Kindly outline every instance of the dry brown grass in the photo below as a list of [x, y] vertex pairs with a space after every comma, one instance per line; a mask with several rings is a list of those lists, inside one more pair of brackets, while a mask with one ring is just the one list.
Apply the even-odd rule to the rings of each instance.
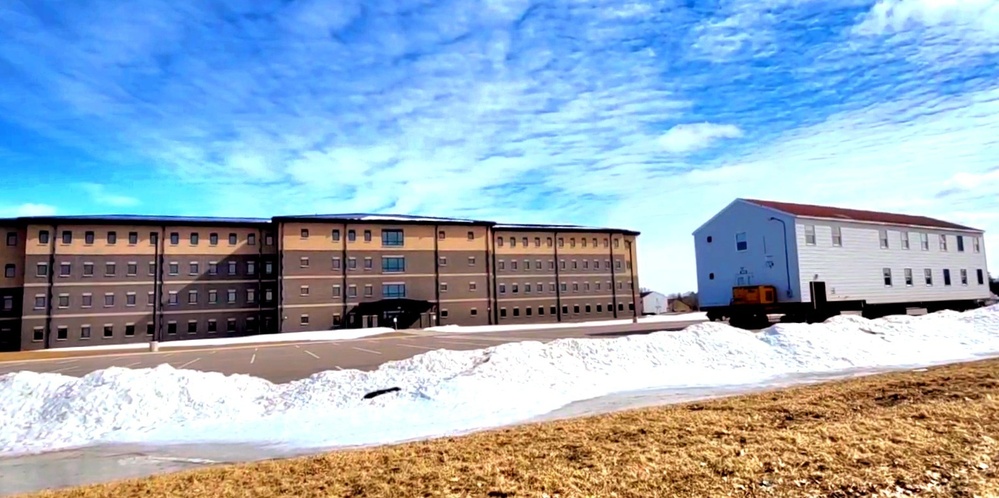
[[997, 496], [999, 455], [999, 361], [986, 361], [900, 374], [890, 374], [748, 396], [524, 426], [466, 436], [364, 450], [344, 451], [313, 457], [212, 468], [144, 479], [36, 495], [84, 498], [146, 496], [183, 497], [483, 496], [498, 497], [834, 496]]

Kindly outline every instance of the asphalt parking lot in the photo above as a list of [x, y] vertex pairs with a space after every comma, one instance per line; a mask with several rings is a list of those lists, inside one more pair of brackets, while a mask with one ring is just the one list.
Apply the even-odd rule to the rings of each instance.
[[609, 338], [667, 330], [679, 330], [703, 320], [668, 322], [644, 322], [602, 326], [570, 327], [483, 333], [464, 333], [418, 332], [408, 335], [333, 341], [232, 346], [179, 351], [137, 352], [70, 358], [58, 358], [0, 363], [0, 374], [25, 370], [80, 376], [107, 367], [146, 368], [166, 363], [176, 368], [220, 372], [226, 374], [247, 374], [280, 383], [300, 379], [321, 371], [351, 369], [372, 370], [387, 362], [404, 359], [435, 349], [462, 350], [480, 349], [504, 343], [532, 340], [546, 342], [561, 338]]

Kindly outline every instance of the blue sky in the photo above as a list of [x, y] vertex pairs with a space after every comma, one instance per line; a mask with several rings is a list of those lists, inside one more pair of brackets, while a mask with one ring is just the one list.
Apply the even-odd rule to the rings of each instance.
[[0, 159], [4, 179], [0, 216], [27, 214], [135, 213], [243, 216], [364, 211], [471, 217], [508, 221], [612, 225], [640, 230], [641, 283], [668, 292], [695, 289], [692, 230], [737, 196], [918, 213], [942, 217], [990, 230], [987, 247], [999, 245], [999, 0], [660, 0], [232, 1], [53, 2], [9, 0], [0, 7]]

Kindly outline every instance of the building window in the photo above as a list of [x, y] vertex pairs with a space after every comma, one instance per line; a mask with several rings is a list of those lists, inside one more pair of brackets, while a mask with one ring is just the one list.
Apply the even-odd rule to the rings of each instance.
[[264, 297], [264, 301], [269, 303], [273, 301], [273, 290], [271, 289], [266, 289], [265, 292]]
[[238, 237], [236, 233], [230, 233], [228, 236], [228, 242], [230, 246], [234, 246], [237, 245], [238, 241]]
[[498, 263], [498, 268], [501, 270], [505, 270], [505, 261], [503, 260], [499, 260]]
[[213, 276], [218, 274], [218, 263], [213, 261], [209, 263], [208, 270], [208, 274]]
[[300, 296], [308, 296], [310, 292], [310, 290], [309, 286], [300, 286]]
[[961, 268], [960, 273], [961, 284], [966, 286], [967, 284], [968, 286], [968, 273], [966, 269], [962, 269]]
[[129, 232], [128, 235], [128, 244], [130, 245], [134, 245], [138, 244], [138, 233], [136, 232]]
[[127, 262], [127, 275], [130, 276], [136, 276], [137, 274], [137, 263], [133, 262], [129, 262], [128, 264]]
[[[150, 276], [155, 275], [156, 271], [156, 264], [153, 260], [148, 263], [148, 273]], [[85, 271], [85, 275], [86, 273], [86, 263], [84, 269]], [[91, 272], [92, 274], [92, 270], [91, 268]]]
[[364, 290], [364, 296], [369, 297], [373, 296], [373, 285], [371, 284], [366, 284]]
[[107, 324], [103, 326], [103, 337], [105, 338], [109, 338], [113, 337], [113, 325]]
[[179, 233], [173, 231], [170, 235], [170, 244], [173, 245], [178, 245], [179, 243]]
[[477, 316], [477, 309], [475, 308], [471, 308], [469, 311], [470, 316]]
[[13, 296], [4, 296], [3, 298], [2, 307], [0, 307], [0, 310], [9, 312], [13, 310]]
[[4, 274], [5, 278], [15, 278], [16, 274], [16, 266], [13, 264], [5, 264], [4, 270]]
[[516, 237], [509, 237], [509, 243], [510, 247], [516, 247], [517, 243]]
[[404, 235], [403, 230], [396, 229], [381, 230], [382, 244], [383, 246], [394, 247], [399, 247], [404, 245]]
[[178, 291], [169, 291], [168, 294], [168, 304], [174, 306], [178, 305], [179, 303]]
[[58, 297], [58, 304], [59, 308], [68, 308], [70, 303], [70, 299], [68, 294], [60, 294]]
[[305, 314], [301, 315], [300, 316], [300, 325], [309, 325], [310, 321], [310, 319], [309, 315]]
[[254, 304], [256, 301], [256, 290], [252, 288], [248, 288], [246, 291], [246, 300], [248, 304]]
[[256, 274], [256, 262], [253, 260], [249, 260], [246, 264], [247, 271], [247, 275], [251, 275], [251, 276]]
[[179, 275], [179, 263], [175, 262], [171, 262], [168, 266], [168, 274], [174, 276]]
[[80, 329], [80, 335], [81, 339], [88, 339], [90, 338], [92, 333], [91, 326], [89, 325], [82, 325]]
[[332, 264], [331, 262], [332, 269], [336, 270], [341, 269], [341, 261], [340, 257], [333, 257], [332, 260]]
[[268, 261], [266, 261], [264, 267], [265, 275], [271, 275], [273, 272], [273, 266], [272, 262]]
[[334, 229], [331, 231], [331, 235], [332, 241], [337, 242], [340, 240], [341, 234], [339, 229]]
[[506, 285], [502, 283], [501, 282], [498, 286], [498, 292], [501, 294], [505, 294], [506, 292]]
[[355, 257], [349, 257], [348, 260], [348, 269], [355, 269], [357, 268], [356, 259]]
[[347, 236], [348, 242], [355, 242], [356, 240], [356, 231], [353, 229], [349, 229], [347, 232]]
[[447, 264], [447, 258], [443, 256], [442, 256], [438, 258], [438, 262], [439, 266], [446, 266]]
[[112, 262], [107, 262], [105, 266], [106, 266], [105, 275], [108, 276], [114, 276], [116, 273], [116, 263]]
[[909, 287], [913, 286], [913, 276], [912, 269], [910, 268], [905, 268], [904, 271], [904, 277], [906, 286], [910, 286]]
[[372, 240], [372, 231], [370, 230], [364, 230], [363, 234], [364, 242], [371, 242]]
[[300, 268], [308, 268], [310, 264], [310, 261], [308, 257], [300, 257]]
[[300, 231], [300, 238], [305, 239], [307, 239], [309, 236], [309, 230], [306, 228], [302, 228]]
[[892, 280], [891, 269], [889, 268], [883, 268], [883, 275], [884, 285], [887, 286], [892, 286]]
[[210, 333], [216, 333], [217, 331], [217, 321], [214, 319], [209, 319], [207, 323], [207, 332]]
[[468, 265], [470, 266], [474, 266], [476, 263], [476, 258], [473, 256], [469, 256], [468, 259]]
[[88, 293], [84, 293], [81, 297], [81, 307], [84, 308], [91, 308], [92, 306], [92, 294]]
[[209, 304], [217, 304], [218, 302], [218, 291], [213, 289], [208, 291], [208, 300]]
[[815, 226], [813, 225], [805, 225], [804, 229], [805, 237], [805, 241], [806, 245], [816, 245], [816, 241]]
[[71, 263], [67, 262], [62, 262], [64, 263], [60, 263], [60, 277], [67, 277], [71, 276], [72, 270]]
[[356, 297], [357, 295], [357, 290], [356, 285], [352, 284], [348, 286], [348, 290], [347, 293], [348, 297]]
[[150, 306], [154, 305], [155, 299], [155, 293], [152, 291], [148, 291], [147, 294], [147, 305]]
[[268, 234], [269, 235], [265, 235], [265, 245], [269, 246], [273, 246], [274, 244], [274, 238], [272, 235]]
[[106, 235], [106, 241], [108, 245], [115, 245], [117, 242], [117, 235], [115, 231], [108, 231]]
[[746, 232], [740, 232], [735, 235], [736, 243], [736, 247], [737, 251], [746, 251], [748, 248], [748, 243], [747, 236]]
[[925, 251], [929, 251], [929, 234], [921, 232], [919, 234], [921, 250]]
[[256, 234], [248, 234], [247, 237], [247, 245], [254, 246], [256, 245]]
[[504, 240], [502, 237], [498, 236], [496, 238], [496, 245], [499, 247], [503, 247], [504, 245]]
[[396, 273], [405, 272], [406, 265], [405, 264], [405, 257], [382, 257], [382, 271], [385, 273]]
[[199, 244], [199, 234], [195, 232], [191, 232], [193, 233], [190, 233], [189, 238], [190, 245], [195, 246]]
[[547, 237], [546, 240], [546, 246], [548, 247], [552, 247], [553, 245], [553, 238], [551, 237]]
[[132, 307], [136, 306], [136, 296], [135, 292], [128, 292], [126, 295], [126, 306]]
[[228, 261], [227, 265], [228, 267], [228, 274], [231, 275], [236, 275], [237, 273], [237, 262], [235, 261]]
[[196, 334], [198, 331], [198, 322], [193, 320], [189, 320], [187, 326], [187, 333], [192, 334]]
[[36, 342], [43, 341], [44, 337], [43, 327], [34, 327], [33, 330], [32, 340]]
[[189, 265], [189, 274], [192, 275], [199, 275], [200, 273], [200, 268], [199, 263], [195, 262], [190, 262]]
[[947, 240], [947, 236], [945, 234], [941, 234], [939, 237], [939, 244], [940, 250], [944, 252], [948, 250]]
[[884, 249], [888, 249], [889, 247], [888, 230], [879, 230], [880, 247]]
[[467, 240], [471, 241], [475, 239], [475, 235], [473, 231], [468, 231], [467, 234]]
[[198, 293], [196, 290], [192, 290], [188, 292], [188, 304], [197, 304], [198, 302]]
[[948, 269], [944, 269], [943, 271], [944, 283], [945, 286], [950, 286], [951, 284], [951, 277], [950, 270]]
[[218, 233], [210, 233], [209, 236], [209, 242], [211, 246], [217, 246], [219, 241], [219, 237]]
[[236, 319], [234, 318], [228, 318], [227, 321], [227, 332], [235, 332], [236, 330]]
[[9, 246], [14, 247], [12, 246], [17, 246], [18, 241], [17, 232], [8, 232], [6, 236], [6, 245]]
[[518, 268], [518, 263], [516, 260], [512, 260], [511, 263], [511, 270], [517, 270]]
[[230, 289], [228, 290], [227, 291], [227, 303], [232, 304], [236, 303], [237, 299], [237, 293], [235, 289]]
[[445, 282], [441, 282], [440, 285], [440, 292], [447, 292], [448, 288], [448, 284]]
[[341, 295], [341, 289], [340, 285], [334, 285], [332, 289], [332, 296], [335, 297], [340, 297]]
[[405, 284], [383, 284], [382, 289], [382, 294], [384, 298], [406, 298], [406, 288]]
[[469, 287], [468, 285], [469, 291], [476, 291], [477, 289], [477, 283], [475, 282], [469, 282]]
[[901, 247], [904, 251], [910, 249], [910, 240], [908, 231], [901, 231], [900, 234]]
[[373, 269], [373, 259], [370, 257], [365, 257], [364, 260], [364, 268], [365, 270], [369, 270]]
[[957, 251], [960, 252], [964, 252], [964, 236], [960, 235], [959, 234], [956, 238], [957, 242]]
[[125, 332], [125, 336], [130, 337], [134, 336], [135, 334], [135, 325], [132, 323], [128, 323], [130, 324], [126, 324]]
[[507, 312], [506, 308], [501, 308], [500, 311], [500, 317], [505, 317], [507, 316]]
[[983, 269], [978, 269], [976, 270], [977, 276], [977, 281], [978, 285], [984, 285], [984, 273]]
[[150, 232], [149, 237], [149, 241], [150, 245], [154, 245], [154, 246], [158, 244], [158, 236], [159, 234], [155, 232]]
[[932, 270], [927, 268], [928, 269], [924, 269], [924, 280], [926, 285], [928, 286], [932, 286], [933, 284]]
[[146, 334], [150, 336], [154, 335], [155, 329], [154, 325], [152, 322], [148, 322], [146, 328]]

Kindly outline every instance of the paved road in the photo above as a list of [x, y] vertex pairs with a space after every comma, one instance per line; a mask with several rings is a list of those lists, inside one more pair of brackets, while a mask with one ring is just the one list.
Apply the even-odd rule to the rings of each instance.
[[14, 371], [26, 370], [79, 376], [112, 366], [135, 368], [153, 367], [165, 363], [174, 367], [234, 374], [247, 374], [267, 379], [273, 382], [285, 382], [303, 378], [318, 372], [337, 369], [373, 370], [385, 362], [405, 359], [428, 351], [438, 349], [461, 350], [481, 349], [504, 343], [534, 340], [545, 342], [561, 338], [608, 338], [666, 330], [679, 330], [703, 320], [691, 321], [663, 322], [545, 329], [471, 334], [418, 332], [408, 336], [284, 344], [265, 344], [154, 353], [144, 352], [128, 353], [91, 357], [64, 358], [0, 363], [0, 375]]

